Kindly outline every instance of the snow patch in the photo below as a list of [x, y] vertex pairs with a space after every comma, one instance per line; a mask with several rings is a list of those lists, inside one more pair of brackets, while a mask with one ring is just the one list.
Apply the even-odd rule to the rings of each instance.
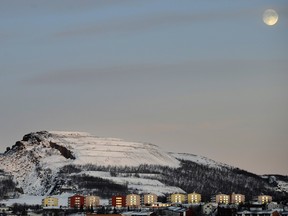
[[207, 158], [206, 157], [192, 154], [184, 153], [177, 153], [169, 152], [169, 156], [170, 155], [178, 159], [182, 160], [186, 160], [194, 162], [198, 164], [201, 164], [210, 167], [218, 168], [227, 167], [232, 168], [232, 166], [222, 163], [214, 161], [214, 160]]

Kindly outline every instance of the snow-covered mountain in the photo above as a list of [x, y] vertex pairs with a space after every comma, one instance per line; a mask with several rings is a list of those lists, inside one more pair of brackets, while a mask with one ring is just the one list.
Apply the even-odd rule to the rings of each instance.
[[16, 180], [25, 193], [43, 194], [43, 187], [51, 186], [51, 182], [55, 181], [60, 168], [66, 165], [80, 165], [91, 164], [101, 166], [132, 166], [136, 167], [142, 164], [175, 167], [179, 167], [180, 163], [176, 158], [163, 151], [157, 146], [149, 143], [131, 142], [113, 138], [101, 138], [82, 132], [76, 132], [42, 131], [25, 135], [21, 141], [17, 141], [15, 145], [8, 151], [0, 157], [0, 168], [6, 172], [13, 174]]
[[[288, 184], [287, 177], [278, 177], [272, 183], [257, 175], [225, 164], [216, 162], [205, 157], [184, 153], [167, 153], [155, 145], [147, 143], [131, 142], [113, 138], [102, 138], [82, 132], [39, 131], [27, 134], [4, 153], [0, 155], [0, 170], [8, 175], [13, 176], [18, 191], [22, 191], [26, 194], [39, 195], [56, 194], [68, 188], [74, 192], [88, 192], [103, 193], [108, 197], [115, 192], [129, 192], [145, 193], [152, 192], [161, 196], [168, 193], [179, 192], [183, 193], [197, 191], [208, 199], [212, 193], [222, 192], [226, 193], [241, 192], [251, 197], [262, 192], [286, 197], [287, 191], [284, 186]], [[281, 186], [276, 182], [281, 179]]]

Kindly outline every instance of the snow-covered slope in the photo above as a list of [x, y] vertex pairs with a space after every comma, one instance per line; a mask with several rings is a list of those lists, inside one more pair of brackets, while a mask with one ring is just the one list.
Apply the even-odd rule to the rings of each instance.
[[134, 142], [130, 142], [119, 139], [111, 138], [101, 138], [82, 132], [62, 132], [54, 131], [50, 132], [44, 131], [26, 134], [22, 140], [17, 142], [12, 148], [0, 157], [0, 169], [13, 174], [20, 187], [23, 188], [24, 192], [30, 194], [43, 194], [51, 189], [57, 183], [57, 174], [62, 166], [69, 165], [80, 165], [91, 164], [100, 166], [138, 166], [142, 164], [167, 166], [172, 167], [179, 167], [180, 162], [172, 156], [164, 152], [155, 145], [144, 143]]
[[192, 154], [186, 153], [177, 153], [169, 152], [169, 155], [173, 156], [174, 158], [182, 160], [186, 160], [194, 162], [198, 164], [204, 165], [209, 167], [220, 168], [225, 167], [232, 168], [232, 166], [223, 163], [217, 162], [215, 161], [206, 157]]
[[274, 187], [275, 191], [284, 192], [288, 193], [288, 176], [274, 175], [264, 175], [260, 177], [264, 178], [263, 179], [267, 180], [268, 183]]
[[168, 186], [162, 183], [158, 180], [152, 179], [149, 176], [145, 175], [138, 177], [129, 177], [124, 175], [123, 177], [117, 177], [111, 176], [110, 172], [94, 171], [85, 171], [77, 174], [75, 175], [80, 175], [82, 174], [95, 177], [99, 177], [110, 180], [118, 184], [123, 185], [127, 184], [129, 190], [133, 191], [137, 191], [139, 193], [153, 193], [159, 196], [164, 196], [165, 194], [174, 193], [185, 193], [185, 191], [178, 187], [172, 186]]
[[138, 166], [141, 164], [154, 164], [173, 167], [179, 167], [179, 161], [175, 159], [175, 158], [164, 152], [157, 146], [152, 144], [135, 142], [130, 142], [119, 139], [111, 138], [100, 138], [86, 133], [72, 132], [51, 132], [51, 136], [48, 140], [53, 142], [58, 143], [67, 148], [73, 152], [76, 158], [73, 163], [76, 164], [85, 164], [90, 163], [94, 164], [108, 166], [106, 165], [129, 166]]
[[257, 175], [240, 170], [225, 164], [216, 162], [206, 157], [183, 153], [167, 153], [155, 145], [137, 142], [131, 142], [113, 138], [102, 138], [81, 132], [40, 131], [25, 135], [21, 141], [17, 141], [10, 149], [0, 156], [0, 169], [9, 175], [13, 176], [18, 188], [28, 195], [46, 195], [51, 193], [56, 194], [66, 191], [75, 192], [91, 192], [91, 188], [97, 193], [104, 185], [94, 185], [102, 180], [111, 193], [117, 193], [117, 188], [121, 191], [131, 192], [136, 191], [145, 193], [151, 192], [161, 195], [176, 192], [189, 192], [197, 190], [207, 196], [218, 192], [219, 186], [222, 192], [232, 192], [228, 190], [241, 190], [249, 194], [254, 190], [259, 190], [255, 192], [284, 191], [288, 182], [286, 177], [277, 176], [277, 182], [267, 183]]

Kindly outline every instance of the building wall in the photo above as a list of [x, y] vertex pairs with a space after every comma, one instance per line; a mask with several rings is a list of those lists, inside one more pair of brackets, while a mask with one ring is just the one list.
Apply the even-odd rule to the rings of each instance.
[[245, 201], [245, 195], [232, 193], [230, 202], [234, 204], [238, 204], [242, 202], [243, 204]]
[[47, 197], [42, 200], [42, 205], [43, 207], [47, 207], [58, 206], [58, 198], [51, 197]]
[[158, 198], [156, 194], [145, 194], [143, 198], [144, 202], [143, 204], [146, 205], [152, 205], [150, 204], [156, 203]]
[[191, 193], [187, 195], [188, 199], [188, 203], [200, 203], [201, 201], [201, 194], [199, 194], [194, 192], [192, 193]]
[[216, 195], [215, 199], [216, 203], [220, 203], [227, 204], [230, 202], [230, 196], [225, 194], [219, 194], [217, 195]]
[[186, 199], [186, 195], [185, 194], [175, 193], [177, 194], [172, 194], [170, 197], [170, 201], [173, 203], [185, 203]]
[[138, 207], [142, 204], [141, 203], [140, 195], [134, 194], [130, 194], [126, 196], [126, 206], [129, 206]]
[[112, 196], [112, 206], [117, 207], [125, 207], [126, 205], [126, 196]]
[[88, 208], [95, 207], [100, 205], [100, 198], [97, 196], [86, 196], [85, 199], [85, 207]]

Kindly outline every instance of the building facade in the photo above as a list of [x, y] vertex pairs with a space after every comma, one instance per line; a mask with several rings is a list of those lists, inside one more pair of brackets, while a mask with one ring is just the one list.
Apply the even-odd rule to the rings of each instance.
[[68, 207], [71, 208], [78, 208], [76, 209], [84, 208], [85, 201], [85, 197], [81, 195], [77, 194], [75, 195], [74, 195], [70, 197], [68, 197]]
[[146, 205], [153, 205], [151, 204], [156, 203], [158, 198], [156, 194], [144, 194], [143, 199], [143, 204]]
[[265, 204], [263, 203], [268, 203], [272, 202], [272, 196], [266, 195], [259, 195], [258, 198], [258, 203]]
[[141, 202], [140, 195], [136, 194], [130, 194], [126, 196], [126, 206], [131, 207], [139, 207], [141, 206]]
[[118, 208], [125, 207], [126, 205], [126, 196], [115, 195], [117, 196], [112, 196], [111, 201], [111, 205]]
[[176, 194], [171, 194], [170, 198], [170, 202], [173, 203], [185, 203], [186, 201], [186, 196], [185, 194], [175, 193]]
[[57, 207], [58, 205], [58, 198], [52, 197], [47, 197], [43, 199], [42, 200], [42, 206], [45, 207]]
[[187, 195], [188, 201], [189, 204], [194, 203], [200, 203], [201, 201], [201, 194], [199, 194], [194, 192], [192, 193], [191, 193]]
[[244, 203], [245, 201], [245, 195], [232, 193], [231, 196], [230, 202], [234, 204]]
[[230, 196], [226, 194], [218, 194], [217, 196], [216, 194], [215, 201], [217, 203], [224, 204], [228, 204], [230, 201]]
[[96, 196], [86, 196], [85, 199], [85, 207], [88, 208], [89, 208], [93, 207], [94, 208], [100, 205], [100, 197]]

